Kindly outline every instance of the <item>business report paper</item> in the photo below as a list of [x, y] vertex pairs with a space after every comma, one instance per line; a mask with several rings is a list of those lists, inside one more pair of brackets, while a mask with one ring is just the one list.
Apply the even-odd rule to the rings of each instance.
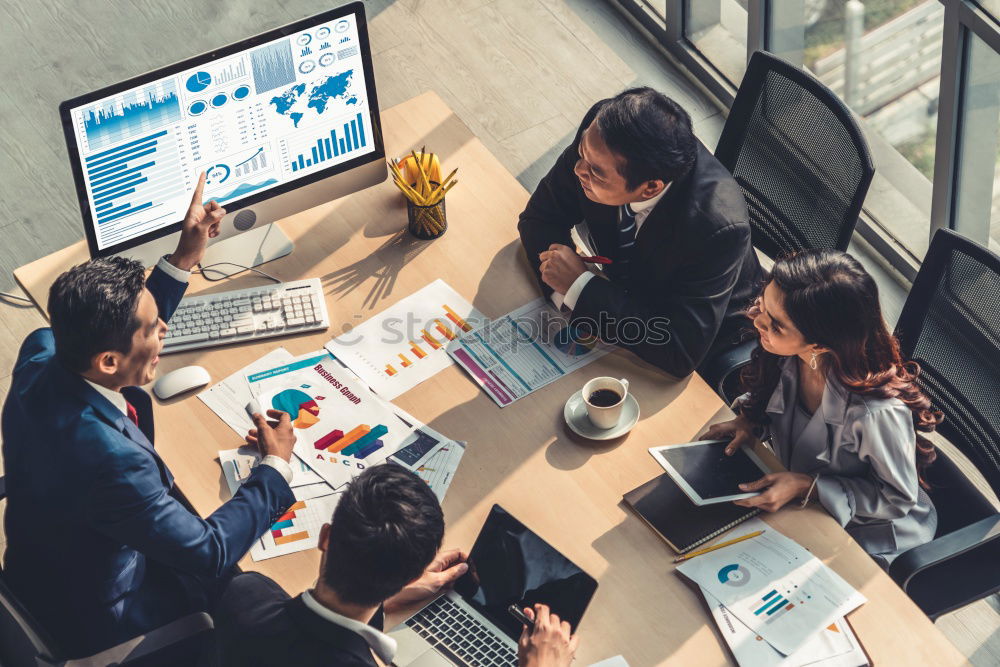
[[606, 354], [612, 348], [594, 339], [582, 339], [569, 329], [567, 318], [554, 309], [547, 299], [539, 298], [479, 328], [463, 334], [449, 345], [448, 353], [483, 389], [500, 407], [504, 407], [523, 397], [588, 364]]
[[765, 531], [761, 535], [693, 558], [678, 566], [677, 571], [699, 585], [723, 605], [739, 620], [784, 655], [792, 655], [820, 631], [867, 601], [865, 597], [804, 548], [758, 519], [751, 519], [735, 529], [730, 537], [736, 537], [759, 530]]
[[390, 401], [452, 364], [445, 348], [450, 341], [485, 321], [485, 317], [443, 280], [438, 279], [344, 334], [327, 343], [326, 348], [382, 398]]

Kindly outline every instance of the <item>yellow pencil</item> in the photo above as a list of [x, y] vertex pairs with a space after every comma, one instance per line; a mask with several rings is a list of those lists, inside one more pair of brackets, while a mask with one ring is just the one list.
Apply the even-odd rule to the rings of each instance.
[[674, 559], [674, 563], [678, 563], [703, 554], [743, 541], [763, 534], [765, 531], [761, 530], [750, 533], [746, 535], [711, 546], [692, 553], [680, 556]]

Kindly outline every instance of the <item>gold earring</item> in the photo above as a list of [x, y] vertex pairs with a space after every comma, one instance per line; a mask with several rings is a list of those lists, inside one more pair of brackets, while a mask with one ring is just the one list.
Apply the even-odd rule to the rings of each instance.
[[811, 370], [816, 370], [818, 366], [817, 361], [817, 354], [814, 350], [811, 355], [811, 358], [809, 363]]

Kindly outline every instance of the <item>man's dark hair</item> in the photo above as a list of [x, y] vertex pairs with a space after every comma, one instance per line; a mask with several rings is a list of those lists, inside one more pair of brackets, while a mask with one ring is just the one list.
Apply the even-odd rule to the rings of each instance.
[[48, 307], [58, 360], [71, 371], [83, 372], [89, 369], [94, 355], [110, 350], [127, 354], [131, 351], [133, 335], [140, 325], [136, 315], [139, 300], [145, 284], [145, 270], [140, 262], [119, 257], [96, 258], [76, 266], [59, 276], [50, 288]]
[[345, 603], [369, 606], [380, 604], [420, 576], [436, 555], [444, 535], [444, 519], [438, 500], [427, 484], [414, 474], [394, 463], [369, 467], [350, 483], [334, 511], [322, 579]]
[[686, 111], [670, 98], [648, 87], [629, 89], [606, 101], [600, 108], [595, 118], [596, 129], [610, 150], [623, 158], [625, 163], [619, 171], [625, 180], [628, 190], [634, 190], [647, 180], [660, 180], [670, 182], [683, 178], [694, 165], [697, 147], [690, 118]]

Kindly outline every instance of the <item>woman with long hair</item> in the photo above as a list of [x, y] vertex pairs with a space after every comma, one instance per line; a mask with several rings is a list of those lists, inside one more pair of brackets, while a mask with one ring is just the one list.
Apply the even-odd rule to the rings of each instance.
[[773, 512], [793, 500], [816, 499], [884, 567], [900, 552], [933, 539], [937, 522], [935, 509], [926, 491], [921, 471], [935, 459], [934, 445], [917, 432], [932, 432], [942, 417], [915, 383], [920, 368], [901, 358], [898, 341], [889, 332], [881, 314], [876, 283], [855, 258], [840, 251], [803, 251], [777, 261], [763, 292], [749, 312], [761, 344], [740, 376], [745, 394], [736, 400], [736, 419], [713, 425], [702, 438], [731, 440], [728, 453], [759, 438], [768, 442], [787, 470], [741, 485], [742, 490], [762, 493], [736, 503]]

